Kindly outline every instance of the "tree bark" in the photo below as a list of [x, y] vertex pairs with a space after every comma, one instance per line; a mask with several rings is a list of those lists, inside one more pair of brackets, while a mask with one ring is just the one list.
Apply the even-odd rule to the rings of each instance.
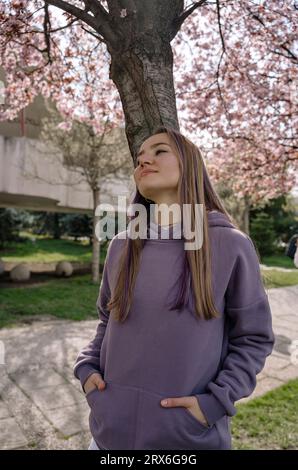
[[135, 164], [137, 152], [141, 144], [151, 133], [156, 126], [163, 125], [179, 130], [175, 93], [173, 79], [173, 54], [170, 44], [162, 41], [160, 37], [154, 35], [149, 37], [144, 37], [133, 47], [121, 54], [111, 48], [109, 49], [111, 56], [110, 76], [119, 91], [125, 116], [125, 130], [130, 150]]
[[207, 0], [202, 0], [195, 2], [188, 8], [184, 10], [184, 0], [107, 0], [107, 9], [96, 0], [83, 0], [84, 10], [75, 6], [64, 0], [45, 0], [45, 2], [69, 13], [82, 21], [92, 28], [106, 45], [111, 57], [110, 70], [110, 77], [118, 89], [122, 103], [126, 124], [125, 130], [131, 154], [135, 163], [137, 152], [143, 140], [150, 136], [155, 127], [163, 125], [179, 130], [173, 74], [173, 57], [171, 42], [188, 16], [196, 9], [204, 5]]
[[96, 208], [99, 204], [100, 198], [100, 192], [98, 188], [92, 190], [93, 198], [93, 223], [92, 246], [92, 283], [98, 284], [99, 280], [100, 264], [100, 242], [97, 237], [95, 231], [96, 225], [99, 220], [99, 216], [95, 215]]

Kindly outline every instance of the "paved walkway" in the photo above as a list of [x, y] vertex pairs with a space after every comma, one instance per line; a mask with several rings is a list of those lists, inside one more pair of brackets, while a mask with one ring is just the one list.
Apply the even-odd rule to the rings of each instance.
[[[283, 272], [298, 272], [298, 268], [294, 267], [293, 268], [285, 268], [272, 266], [268, 266], [266, 265], [260, 264], [260, 266], [262, 269], [263, 270], [273, 270]], [[294, 266], [294, 264], [292, 265]]]
[[[79, 381], [73, 377], [72, 368], [78, 352], [94, 335], [97, 320], [80, 322], [58, 321], [37, 321], [30, 325], [23, 327], [0, 330], [0, 361], [6, 364], [0, 366], [0, 449], [35, 449], [78, 449], [87, 448], [90, 438], [88, 427], [88, 419], [89, 409], [81, 389]], [[294, 340], [298, 345], [298, 317], [297, 313], [298, 297], [298, 286], [268, 290], [273, 316], [273, 320], [276, 343], [273, 354], [268, 358], [264, 369], [258, 376], [257, 386], [251, 397], [240, 400], [242, 402], [263, 394], [293, 378], [298, 377], [298, 363], [291, 352]], [[5, 346], [5, 355], [2, 361], [3, 346]]]

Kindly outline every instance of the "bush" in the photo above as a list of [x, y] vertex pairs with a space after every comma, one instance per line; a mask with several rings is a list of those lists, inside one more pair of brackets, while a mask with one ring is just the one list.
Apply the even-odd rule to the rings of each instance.
[[3, 248], [6, 242], [17, 241], [23, 241], [26, 239], [19, 236], [19, 231], [24, 227], [28, 226], [28, 215], [25, 211], [7, 208], [0, 208], [0, 247]]
[[65, 231], [63, 225], [62, 221], [65, 214], [56, 212], [47, 212], [44, 211], [40, 212], [36, 212], [33, 216], [33, 222], [31, 226], [33, 234], [50, 236], [57, 240], [61, 238]]
[[80, 237], [88, 237], [91, 244], [92, 237], [93, 217], [87, 214], [67, 214], [63, 217], [62, 222], [64, 229], [64, 233], [75, 238], [75, 240]]
[[275, 253], [277, 249], [276, 236], [274, 229], [274, 223], [272, 218], [267, 214], [263, 212], [259, 212], [256, 216], [251, 222], [250, 233], [251, 237], [255, 243], [261, 256], [268, 255]]
[[298, 222], [296, 214], [294, 198], [290, 195], [284, 195], [269, 201], [264, 205], [260, 207], [255, 207], [250, 210], [250, 224], [252, 224], [257, 215], [261, 213], [267, 214], [273, 222], [273, 228], [279, 249], [278, 252], [284, 252], [284, 244], [287, 244], [291, 237], [293, 235], [298, 232]]

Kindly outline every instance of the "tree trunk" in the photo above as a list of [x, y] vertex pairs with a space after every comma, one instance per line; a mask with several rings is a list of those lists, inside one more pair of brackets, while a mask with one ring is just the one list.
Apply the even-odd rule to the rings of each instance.
[[98, 188], [92, 190], [93, 200], [93, 222], [92, 245], [92, 282], [96, 284], [100, 283], [99, 282], [100, 254], [100, 242], [97, 237], [95, 231], [96, 225], [99, 220], [99, 216], [95, 215], [96, 208], [99, 204], [100, 197], [100, 193]]
[[126, 51], [120, 53], [108, 47], [111, 56], [110, 77], [118, 89], [122, 102], [126, 125], [125, 129], [131, 153], [135, 162], [137, 151], [142, 143], [151, 133], [156, 126], [163, 125], [179, 130], [175, 93], [173, 79], [173, 55], [170, 43], [161, 40], [160, 36], [147, 34], [138, 39], [137, 43]]
[[106, 45], [111, 58], [110, 69], [110, 78], [115, 84], [120, 95], [125, 116], [126, 134], [132, 156], [135, 162], [136, 153], [144, 139], [150, 136], [156, 126], [164, 125], [179, 130], [174, 87], [173, 70], [173, 56], [171, 43], [186, 19], [195, 9], [205, 5], [208, 0], [200, 0], [184, 9], [185, 0], [106, 0], [107, 8], [96, 0], [84, 1], [85, 9], [83, 10], [66, 1], [56, 0], [45, 0], [47, 3], [63, 10], [85, 23], [92, 29], [97, 32], [101, 39]]
[[250, 212], [250, 202], [248, 197], [246, 196], [244, 196], [244, 201], [243, 220], [243, 229], [246, 234], [249, 235], [250, 228], [249, 224]]
[[58, 240], [59, 239], [61, 238], [61, 232], [59, 220], [59, 215], [56, 211], [53, 216], [54, 234], [54, 239]]

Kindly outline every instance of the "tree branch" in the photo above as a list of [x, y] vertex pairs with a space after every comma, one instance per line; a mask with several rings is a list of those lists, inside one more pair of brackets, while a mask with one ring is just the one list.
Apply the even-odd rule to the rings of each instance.
[[218, 23], [220, 36], [222, 44], [223, 52], [226, 52], [225, 44], [222, 29], [221, 22], [220, 5], [219, 0], [216, 0], [217, 12]]
[[[48, 30], [48, 33], [54, 33], [68, 28], [77, 21], [79, 20], [77, 19], [72, 19], [70, 22], [63, 26], [53, 29]], [[38, 31], [34, 31], [34, 33], [38, 33]]]
[[49, 63], [52, 64], [51, 51], [51, 44], [49, 31], [51, 28], [50, 18], [48, 8], [49, 8], [48, 4], [45, 3], [44, 6], [44, 20], [43, 25], [44, 31], [44, 35], [46, 47], [46, 50], [48, 58]]
[[95, 0], [83, 0], [86, 7], [86, 11], [88, 11], [88, 8], [94, 15], [98, 12], [101, 12], [103, 16], [109, 17], [108, 16], [108, 12], [100, 2], [101, 1]]
[[[84, 1], [86, 7], [85, 11], [63, 0], [45, 0], [45, 2], [62, 10], [74, 16], [78, 19], [84, 22], [96, 31], [103, 37], [105, 41], [109, 42], [113, 45], [117, 44], [118, 37], [113, 30], [110, 23], [109, 15], [100, 3], [96, 0], [88, 0]], [[94, 16], [88, 15], [88, 11], [92, 12]]]
[[284, 45], [279, 46], [284, 50], [290, 55], [286, 57], [289, 58], [291, 58], [295, 60], [296, 62], [298, 61], [298, 57], [287, 47]]
[[254, 14], [248, 6], [247, 8], [248, 12], [250, 13], [251, 17], [261, 24], [262, 26], [266, 28], [266, 26], [263, 20], [255, 13]]
[[45, 3], [51, 5], [60, 9], [68, 13], [85, 22], [90, 26], [94, 28], [95, 28], [96, 24], [95, 22], [95, 18], [90, 15], [85, 11], [75, 6], [70, 4], [67, 2], [63, 0], [45, 0]]
[[196, 2], [190, 7], [186, 10], [185, 10], [174, 20], [174, 24], [177, 29], [178, 30], [186, 19], [195, 9], [204, 5], [207, 1], [208, 0], [201, 0], [197, 2]]
[[[284, 44], [280, 45], [277, 46], [279, 47], [288, 53], [288, 56], [285, 55], [276, 51], [269, 51], [271, 52], [282, 56], [288, 59], [292, 59], [295, 61], [297, 61], [297, 56]], [[263, 20], [256, 14], [251, 11], [250, 8], [247, 8], [248, 12], [251, 14], [252, 18], [261, 24], [266, 30], [270, 32], [268, 28], [266, 26]]]
[[90, 34], [98, 40], [99, 42], [104, 43], [105, 43], [105, 42], [102, 37], [97, 35], [97, 34], [92, 31], [88, 29], [83, 26], [81, 26], [83, 30], [89, 34]]

